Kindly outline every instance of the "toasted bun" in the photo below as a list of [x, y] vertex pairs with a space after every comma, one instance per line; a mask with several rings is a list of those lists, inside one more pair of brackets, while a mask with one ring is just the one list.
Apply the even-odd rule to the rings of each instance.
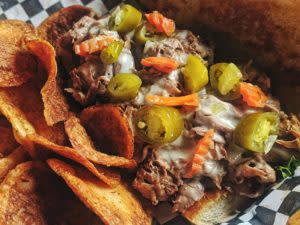
[[48, 41], [55, 47], [56, 47], [56, 43], [57, 39], [70, 29], [73, 25], [77, 21], [84, 16], [94, 16], [95, 14], [91, 9], [83, 6], [77, 5], [76, 5], [64, 8], [53, 14], [43, 21], [43, 22], [38, 28], [39, 36]]
[[200, 225], [211, 225], [220, 223], [225, 221], [232, 217], [237, 211], [242, 209], [248, 206], [251, 201], [247, 198], [239, 196], [235, 194], [232, 194], [226, 191], [216, 191], [214, 192], [210, 192], [206, 193], [202, 200], [198, 202], [188, 210], [184, 214], [184, 218], [185, 217], [190, 221], [195, 224]]
[[250, 0], [227, 0], [223, 1], [207, 0], [188, 0], [184, 1], [178, 0], [140, 0], [144, 5], [150, 9], [159, 11], [166, 15], [175, 19], [178, 25], [184, 25], [184, 27], [193, 25], [195, 27], [201, 24], [205, 25], [216, 30], [228, 33], [243, 45], [248, 47], [254, 53], [253, 55], [262, 65], [276, 66], [277, 71], [283, 67], [291, 70], [300, 71], [300, 28], [299, 30], [300, 18], [299, 14], [300, 8], [300, 1], [290, 0], [270, 0], [266, 1]]

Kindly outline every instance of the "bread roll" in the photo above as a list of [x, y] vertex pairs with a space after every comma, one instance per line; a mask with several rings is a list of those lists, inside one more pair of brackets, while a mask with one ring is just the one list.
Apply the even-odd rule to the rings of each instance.
[[300, 72], [300, 1], [294, 0], [226, 0], [221, 1], [211, 0], [140, 0], [144, 5], [150, 9], [155, 9], [176, 20], [178, 25], [191, 26], [196, 26], [203, 24], [218, 31], [227, 32], [253, 52], [257, 61], [263, 65], [276, 66], [276, 69], [288, 69], [292, 71]]

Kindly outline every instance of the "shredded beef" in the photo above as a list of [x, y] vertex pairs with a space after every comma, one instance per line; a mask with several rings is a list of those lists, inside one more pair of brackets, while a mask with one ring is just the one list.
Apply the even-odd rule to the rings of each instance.
[[174, 59], [183, 65], [186, 62], [187, 54], [179, 40], [175, 38], [165, 38], [161, 40], [153, 42], [149, 41], [146, 42], [144, 50], [144, 57], [169, 57]]
[[241, 70], [243, 75], [243, 78], [251, 83], [255, 84], [262, 88], [263, 91], [265, 92], [269, 92], [271, 87], [271, 85], [270, 78], [264, 73], [258, 70], [252, 66], [252, 60], [251, 60], [246, 64], [241, 66]]
[[202, 184], [197, 180], [193, 180], [186, 183], [185, 183], [181, 186], [180, 187], [175, 199], [173, 202], [173, 206], [172, 210], [175, 211], [183, 212], [185, 211], [192, 206], [196, 202], [200, 200], [204, 195], [204, 188]]
[[153, 205], [157, 205], [161, 201], [166, 201], [173, 195], [178, 191], [178, 187], [183, 183], [180, 177], [179, 172], [172, 170], [168, 164], [165, 161], [161, 160], [154, 151], [151, 156], [142, 165], [137, 172], [136, 178], [133, 183], [133, 187], [139, 191], [143, 196], [151, 201]]
[[187, 57], [190, 54], [196, 55], [203, 59], [211, 61], [213, 53], [212, 49], [203, 44], [197, 37], [193, 35], [190, 31], [183, 30], [176, 33], [174, 37], [167, 38], [161, 39], [163, 40], [153, 42], [149, 41], [146, 44], [144, 50], [144, 57], [156, 56], [157, 57], [159, 56], [170, 57], [174, 59], [183, 65], [186, 63]]
[[234, 183], [233, 187], [242, 195], [245, 195], [249, 197], [254, 198], [260, 196], [264, 190], [265, 186], [272, 183], [276, 181], [276, 175], [274, 170], [263, 158], [260, 154], [255, 154], [253, 157], [247, 158], [237, 165], [231, 165], [229, 168], [229, 176], [230, 180]]
[[223, 178], [226, 174], [226, 172], [223, 164], [220, 161], [208, 159], [204, 162], [202, 169], [203, 170], [202, 175], [206, 177], [209, 177], [214, 185], [219, 189], [221, 189], [221, 185]]
[[106, 29], [108, 24], [108, 21], [111, 15], [107, 15], [97, 20], [88, 16], [85, 16], [75, 23], [73, 27], [69, 32], [69, 33], [72, 38], [72, 43], [79, 43], [85, 40], [93, 37], [101, 33], [109, 35], [118, 36], [117, 32], [113, 31], [109, 31]]
[[92, 25], [96, 23], [98, 21], [88, 16], [83, 16], [79, 21], [74, 24], [73, 29], [72, 29], [69, 31], [70, 35], [72, 38], [72, 42], [75, 43], [79, 43], [86, 39], [89, 35], [89, 31]]
[[[195, 126], [197, 127], [192, 127], [188, 132], [190, 133], [188, 134], [192, 136], [190, 137], [197, 135], [204, 136], [205, 133], [209, 130], [208, 127], [204, 126]], [[217, 143], [224, 144], [226, 143], [224, 138], [220, 133], [216, 132], [215, 132], [213, 137], [213, 141]]]
[[265, 109], [269, 111], [274, 111], [272, 112], [280, 113], [280, 102], [276, 99], [272, 97], [269, 96], [269, 97], [265, 105]]
[[280, 112], [281, 120], [279, 128], [279, 138], [276, 142], [276, 143], [285, 147], [285, 148], [294, 149], [300, 150], [300, 122], [296, 115], [292, 114], [289, 116], [281, 112], [281, 114]]
[[183, 30], [181, 30], [176, 33], [174, 37], [180, 41], [186, 53], [200, 56], [202, 58], [207, 61], [208, 61], [208, 64], [211, 64], [213, 60], [213, 49], [204, 44], [200, 38], [201, 37], [196, 37], [191, 31]]
[[154, 84], [150, 84], [146, 86], [141, 87], [136, 98], [131, 103], [137, 106], [145, 104], [146, 102], [145, 96], [148, 95], [156, 95], [168, 97], [171, 96], [176, 96], [181, 94], [182, 93], [180, 84], [179, 79], [179, 75], [180, 71], [179, 70], [175, 70], [171, 72], [171, 73], [164, 77], [157, 79], [156, 79]]
[[78, 67], [73, 69], [70, 73], [71, 81], [71, 88], [67, 88], [66, 91], [72, 94], [75, 100], [84, 105], [91, 103], [95, 101], [96, 97], [105, 94], [107, 85], [109, 81], [112, 74], [107, 74], [107, 67], [102, 64], [96, 59], [92, 59], [82, 64]]
[[209, 154], [208, 152], [208, 157], [215, 160], [227, 159], [227, 153], [226, 149], [225, 149], [223, 144], [218, 143], [214, 143], [214, 148], [210, 149]]

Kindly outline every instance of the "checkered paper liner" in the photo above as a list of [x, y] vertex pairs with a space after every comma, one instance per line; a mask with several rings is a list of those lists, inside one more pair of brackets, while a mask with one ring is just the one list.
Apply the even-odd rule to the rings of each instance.
[[[246, 210], [236, 215], [234, 219], [220, 225], [285, 225], [289, 217], [300, 208], [300, 168], [298, 168], [295, 173], [294, 177], [286, 179], [274, 186], [250, 207]], [[0, 19], [15, 19], [22, 20], [37, 26], [50, 15], [62, 8], [77, 4], [84, 5], [93, 9], [100, 15], [102, 15], [106, 13], [120, 2], [119, 0], [40, 0], [0, 0]], [[189, 225], [190, 223], [181, 216], [177, 216], [163, 225]]]

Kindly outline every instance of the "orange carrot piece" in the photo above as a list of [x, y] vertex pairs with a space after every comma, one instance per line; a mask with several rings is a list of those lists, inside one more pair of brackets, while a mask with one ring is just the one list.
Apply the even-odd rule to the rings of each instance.
[[150, 95], [146, 96], [146, 98], [148, 102], [156, 105], [171, 106], [195, 106], [195, 107], [199, 105], [199, 101], [198, 96], [195, 92], [195, 94], [185, 95], [187, 96], [173, 97], [167, 97], [154, 95]]
[[179, 63], [171, 58], [165, 57], [149, 57], [141, 60], [141, 64], [144, 66], [149, 67], [153, 67], [157, 70], [163, 72], [167, 74], [171, 72], [176, 69], [179, 65]]
[[184, 177], [187, 178], [191, 178], [195, 176], [196, 174], [200, 173], [201, 170], [202, 172], [202, 166], [204, 162], [204, 161], [203, 157], [199, 156], [200, 155], [195, 155], [192, 161], [191, 167], [189, 169], [185, 174]]
[[210, 147], [213, 143], [213, 138], [214, 132], [213, 128], [205, 133], [204, 137], [200, 139], [196, 147], [194, 155], [191, 163], [191, 167], [187, 172], [184, 177], [188, 178], [192, 178], [193, 177], [200, 172], [201, 172], [203, 163], [204, 163], [204, 158], [203, 158], [209, 151]]
[[165, 33], [167, 36], [171, 36], [175, 30], [175, 25], [174, 21], [170, 19], [163, 16], [163, 15], [156, 11], [153, 12], [145, 15], [148, 21], [151, 25], [155, 27], [155, 29], [159, 32]]
[[212, 128], [211, 130], [207, 131], [203, 137], [203, 138], [199, 140], [198, 145], [197, 143], [195, 154], [197, 154], [204, 155], [208, 153], [209, 149], [213, 142], [212, 137], [213, 139], [214, 131]]
[[109, 44], [115, 40], [115, 38], [107, 35], [97, 35], [99, 36], [86, 40], [79, 44], [75, 44], [74, 48], [75, 54], [82, 56], [85, 56], [102, 50]]
[[251, 83], [241, 82], [240, 85], [240, 94], [242, 95], [243, 99], [247, 104], [248, 105], [252, 107], [257, 107], [262, 108], [264, 107], [266, 102], [268, 99], [268, 98], [258, 86], [250, 84]]

